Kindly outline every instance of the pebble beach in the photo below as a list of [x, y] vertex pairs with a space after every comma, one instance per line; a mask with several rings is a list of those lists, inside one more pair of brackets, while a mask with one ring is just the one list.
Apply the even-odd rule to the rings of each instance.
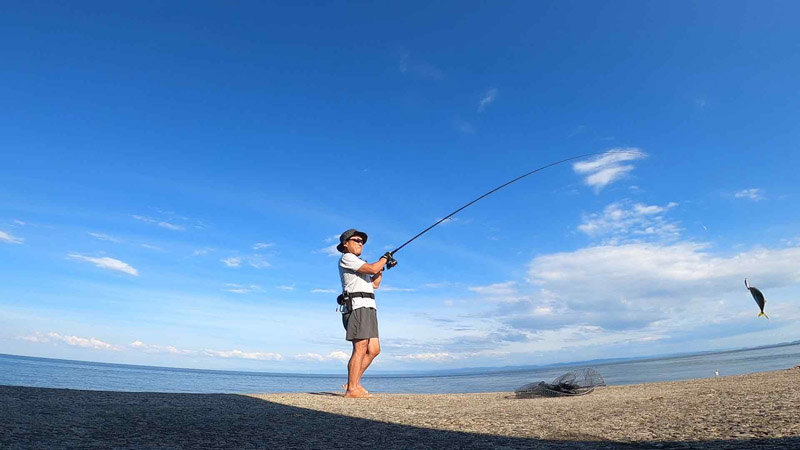
[[446, 448], [578, 448], [582, 449], [639, 448], [779, 449], [800, 448], [800, 366], [791, 369], [737, 376], [599, 388], [587, 395], [576, 397], [518, 399], [511, 393], [448, 394], [432, 395], [374, 393], [371, 399], [344, 399], [338, 391], [295, 394], [179, 394], [94, 391], [0, 386], [0, 449], [55, 448], [295, 448], [302, 449], [349, 448], [433, 449]]

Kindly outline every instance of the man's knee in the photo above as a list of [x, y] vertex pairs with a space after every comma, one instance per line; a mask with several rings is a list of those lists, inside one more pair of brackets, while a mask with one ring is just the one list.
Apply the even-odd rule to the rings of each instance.
[[353, 340], [353, 353], [363, 355], [367, 353], [369, 348], [369, 343], [367, 339]]
[[371, 339], [369, 344], [368, 346], [367, 353], [374, 357], [381, 353], [381, 349], [380, 345], [377, 340], [373, 340]]

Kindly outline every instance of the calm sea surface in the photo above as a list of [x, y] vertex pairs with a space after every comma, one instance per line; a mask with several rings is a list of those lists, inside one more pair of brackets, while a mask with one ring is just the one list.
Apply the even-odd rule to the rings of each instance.
[[[785, 369], [800, 365], [800, 343], [775, 347], [599, 364], [578, 364], [499, 372], [485, 372], [477, 374], [439, 375], [381, 375], [364, 377], [364, 383], [371, 391], [389, 393], [457, 393], [511, 391], [527, 383], [538, 381], [550, 381], [575, 367], [591, 367], [598, 371], [609, 385], [618, 385], [712, 377], [717, 368], [722, 376]], [[288, 374], [181, 369], [97, 363], [25, 357], [0, 354], [0, 384], [9, 385], [96, 390], [197, 393], [241, 393], [337, 391], [347, 376]]]

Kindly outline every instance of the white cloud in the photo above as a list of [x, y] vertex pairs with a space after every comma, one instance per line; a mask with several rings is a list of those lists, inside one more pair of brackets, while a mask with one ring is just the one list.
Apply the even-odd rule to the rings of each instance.
[[415, 290], [416, 289], [410, 288], [400, 288], [389, 286], [381, 286], [380, 290], [384, 292], [414, 292]]
[[744, 198], [749, 199], [755, 201], [759, 201], [764, 199], [764, 198], [761, 192], [761, 189], [757, 188], [753, 188], [749, 189], [744, 189], [739, 191], [735, 193], [735, 198]]
[[303, 354], [298, 354], [294, 356], [295, 359], [302, 360], [318, 361], [320, 362], [325, 361], [326, 358], [322, 355], [314, 353], [305, 353]]
[[71, 346], [74, 346], [99, 350], [106, 350], [117, 351], [122, 350], [122, 347], [105, 342], [95, 338], [96, 337], [86, 338], [75, 336], [63, 335], [53, 332], [43, 334], [37, 331], [33, 335], [20, 337], [21, 339], [38, 343], [47, 343], [51, 342], [56, 343], [61, 342]]
[[83, 261], [94, 263], [98, 267], [105, 269], [122, 272], [135, 276], [139, 275], [138, 271], [128, 264], [122, 261], [108, 257], [96, 258], [98, 257], [92, 257], [76, 254], [70, 254], [69, 257]]
[[246, 263], [250, 266], [254, 268], [260, 269], [267, 268], [272, 265], [264, 259], [262, 255], [251, 255], [247, 256], [230, 257], [219, 261], [223, 262], [227, 267], [240, 267], [242, 263]]
[[350, 355], [344, 352], [340, 351], [333, 351], [326, 356], [330, 359], [342, 361], [348, 361], [350, 357]]
[[323, 289], [315, 288], [317, 289], [313, 289], [309, 292], [314, 293], [336, 293], [339, 291], [332, 289]]
[[674, 244], [635, 243], [623, 245], [590, 247], [574, 251], [541, 256], [531, 261], [529, 275], [533, 287], [540, 288], [539, 292], [520, 297], [517, 306], [498, 311], [509, 325], [517, 329], [557, 329], [568, 326], [593, 325], [608, 330], [642, 330], [653, 334], [653, 326], [662, 331], [670, 329], [686, 329], [708, 323], [730, 321], [749, 311], [752, 302], [743, 286], [743, 279], [757, 280], [762, 291], [800, 283], [800, 246], [773, 250], [758, 248], [731, 256], [717, 256], [708, 252], [705, 244], [681, 242]]
[[128, 345], [132, 348], [137, 349], [144, 351], [148, 353], [166, 353], [180, 355], [190, 355], [197, 354], [197, 352], [192, 350], [180, 349], [173, 346], [165, 346], [154, 344], [146, 344], [140, 341], [135, 341]]
[[162, 221], [160, 221], [159, 223], [158, 221], [158, 226], [171, 230], [178, 231], [185, 231], [186, 228], [184, 226], [171, 223]]
[[457, 118], [453, 120], [453, 125], [456, 130], [461, 133], [466, 134], [475, 134], [475, 130], [474, 126], [470, 123], [464, 120]]
[[242, 258], [238, 257], [230, 257], [225, 259], [219, 260], [222, 262], [228, 267], [237, 267], [241, 266]]
[[515, 281], [506, 281], [508, 282], [496, 283], [485, 286], [478, 286], [468, 287], [468, 290], [479, 294], [494, 301], [515, 301], [518, 297], [519, 293]]
[[332, 257], [337, 257], [341, 256], [341, 253], [337, 250], [338, 242], [338, 236], [337, 238], [337, 243], [319, 250], [319, 253], [322, 253]]
[[481, 99], [479, 103], [478, 112], [482, 112], [485, 108], [495, 100], [498, 92], [498, 88], [490, 88], [484, 95]]
[[238, 293], [242, 294], [256, 292], [261, 292], [262, 290], [260, 286], [252, 284], [247, 286], [243, 285], [228, 283], [226, 287], [225, 291], [234, 293]]
[[349, 361], [350, 355], [344, 352], [340, 351], [329, 352], [328, 356], [315, 353], [307, 353], [294, 355], [294, 359], [300, 360], [311, 361], [316, 361], [321, 362], [333, 360], [342, 361]]
[[[636, 148], [615, 148], [608, 151], [609, 153], [604, 154], [587, 161], [578, 162], [573, 164], [573, 170], [577, 173], [585, 176], [584, 181], [588, 186], [593, 187], [596, 193], [603, 189], [606, 186], [620, 179], [626, 174], [633, 170], [635, 166], [623, 163], [644, 158], [647, 154]], [[615, 152], [627, 152], [625, 153], [613, 153]]]
[[0, 242], [3, 242], [11, 244], [21, 244], [25, 241], [24, 240], [23, 238], [18, 238], [9, 234], [9, 233], [0, 230]]
[[120, 239], [101, 233], [88, 232], [87, 234], [99, 240], [103, 241], [107, 241], [117, 243], [123, 242]]
[[207, 254], [214, 251], [214, 249], [210, 248], [204, 248], [202, 249], [197, 249], [193, 251], [193, 256], [198, 256]]
[[175, 231], [185, 231], [186, 228], [184, 226], [175, 224], [165, 221], [145, 216], [137, 215], [130, 215], [135, 219], [147, 223], [153, 224], [163, 228], [169, 229]]
[[424, 353], [401, 355], [397, 355], [393, 356], [394, 359], [403, 360], [417, 360], [437, 362], [450, 361], [458, 358], [457, 356], [450, 353], [444, 352], [437, 353]]
[[649, 238], [674, 239], [679, 237], [680, 229], [677, 222], [669, 221], [664, 217], [666, 212], [679, 204], [671, 202], [664, 206], [650, 205], [620, 201], [608, 205], [602, 213], [597, 213], [584, 216], [582, 225], [577, 226], [579, 230], [594, 238], [599, 237], [604, 238], [604, 242], [613, 244], [633, 240], [639, 240]]
[[256, 360], [276, 360], [278, 361], [283, 360], [283, 356], [279, 353], [251, 352], [246, 352], [236, 349], [229, 351], [219, 351], [207, 349], [203, 351], [205, 355], [214, 357], [225, 358], [251, 359]]
[[264, 259], [262, 255], [253, 255], [245, 258], [250, 266], [259, 269], [271, 267], [271, 264]]
[[281, 285], [276, 287], [278, 289], [286, 291], [294, 291], [295, 289], [295, 287], [293, 286], [285, 285]]
[[411, 74], [418, 78], [428, 80], [433, 80], [437, 81], [444, 79], [444, 74], [441, 69], [429, 63], [422, 61], [410, 59], [410, 54], [406, 51], [402, 51], [400, 55], [399, 68], [400, 72], [406, 74]]
[[157, 246], [152, 245], [144, 243], [140, 244], [141, 247], [153, 250], [159, 251], [163, 251], [163, 249]]
[[272, 243], [256, 243], [253, 247], [254, 250], [258, 250], [271, 247], [275, 245]]

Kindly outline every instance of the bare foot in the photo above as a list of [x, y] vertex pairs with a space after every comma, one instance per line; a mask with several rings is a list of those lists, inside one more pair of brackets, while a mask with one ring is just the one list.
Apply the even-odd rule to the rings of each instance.
[[[369, 394], [369, 390], [368, 392], [363, 386], [358, 386], [356, 389], [366, 394]], [[342, 389], [346, 391], [348, 390], [348, 384], [346, 383], [342, 385]]]
[[372, 394], [365, 393], [361, 391], [347, 391], [344, 395], [345, 398], [373, 398]]

